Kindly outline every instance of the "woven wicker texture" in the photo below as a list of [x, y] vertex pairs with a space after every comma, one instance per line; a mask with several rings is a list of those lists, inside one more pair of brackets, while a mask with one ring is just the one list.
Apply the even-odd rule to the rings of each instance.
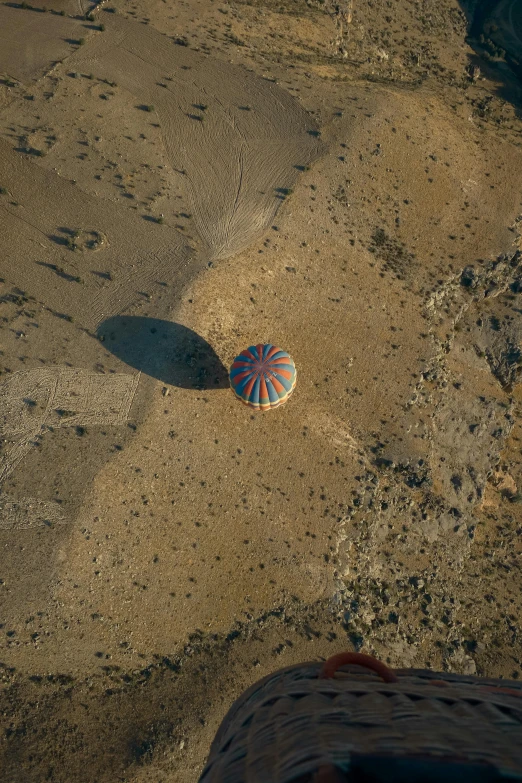
[[[319, 767], [334, 765], [343, 781], [461, 781], [522, 780], [522, 684], [504, 680], [492, 680], [419, 670], [394, 670], [399, 682], [385, 684], [377, 675], [355, 666], [343, 666], [332, 679], [319, 679], [322, 663], [306, 663], [279, 671], [261, 680], [245, 692], [232, 706], [218, 730], [200, 783], [293, 783], [311, 781]], [[371, 774], [359, 770], [372, 768], [372, 759], [380, 762]]]

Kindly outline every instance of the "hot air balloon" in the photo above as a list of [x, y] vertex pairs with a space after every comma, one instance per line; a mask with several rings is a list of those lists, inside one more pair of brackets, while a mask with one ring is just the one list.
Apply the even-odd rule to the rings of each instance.
[[287, 352], [271, 344], [258, 344], [243, 351], [235, 358], [230, 371], [230, 380], [232, 389], [238, 398], [246, 405], [256, 410], [266, 411], [277, 407], [287, 401], [295, 386], [296, 380], [296, 370], [294, 362]]

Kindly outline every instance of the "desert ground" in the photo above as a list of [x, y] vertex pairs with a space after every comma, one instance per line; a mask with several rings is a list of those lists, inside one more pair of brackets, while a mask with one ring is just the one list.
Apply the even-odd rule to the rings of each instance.
[[[516, 0], [484, 3], [449, 0], [209, 0], [117, 0], [93, 5], [83, 0], [0, 4], [0, 770], [5, 783], [196, 783], [216, 729], [232, 701], [258, 678], [283, 666], [351, 649], [372, 653], [389, 664], [512, 679], [522, 676], [522, 16]], [[261, 415], [240, 404], [229, 388], [228, 369], [241, 349], [267, 341], [290, 352], [299, 371], [296, 389], [286, 406]]]

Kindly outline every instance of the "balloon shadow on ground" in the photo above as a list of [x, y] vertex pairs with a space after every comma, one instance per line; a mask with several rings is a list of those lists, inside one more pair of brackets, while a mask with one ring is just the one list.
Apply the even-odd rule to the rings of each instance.
[[192, 330], [180, 324], [157, 319], [135, 316], [115, 316], [106, 320], [99, 326], [97, 334], [109, 351], [129, 365], [166, 384], [183, 388], [204, 389], [208, 390], [229, 387], [228, 372], [213, 349], [205, 340]]

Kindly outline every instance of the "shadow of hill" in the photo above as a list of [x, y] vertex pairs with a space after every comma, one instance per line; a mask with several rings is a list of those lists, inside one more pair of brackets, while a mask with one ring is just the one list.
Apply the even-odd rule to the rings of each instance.
[[479, 67], [483, 73], [498, 84], [493, 93], [496, 97], [508, 102], [513, 106], [517, 117], [522, 119], [522, 5], [515, 0], [458, 0], [468, 20], [468, 33], [467, 42], [473, 49], [475, 53], [470, 59], [470, 66]]
[[107, 349], [130, 366], [169, 385], [185, 388], [206, 389], [225, 388], [229, 386], [228, 372], [210, 345], [194, 331], [180, 324], [157, 319], [134, 316], [114, 316], [103, 322], [98, 329], [98, 337], [103, 341]]

